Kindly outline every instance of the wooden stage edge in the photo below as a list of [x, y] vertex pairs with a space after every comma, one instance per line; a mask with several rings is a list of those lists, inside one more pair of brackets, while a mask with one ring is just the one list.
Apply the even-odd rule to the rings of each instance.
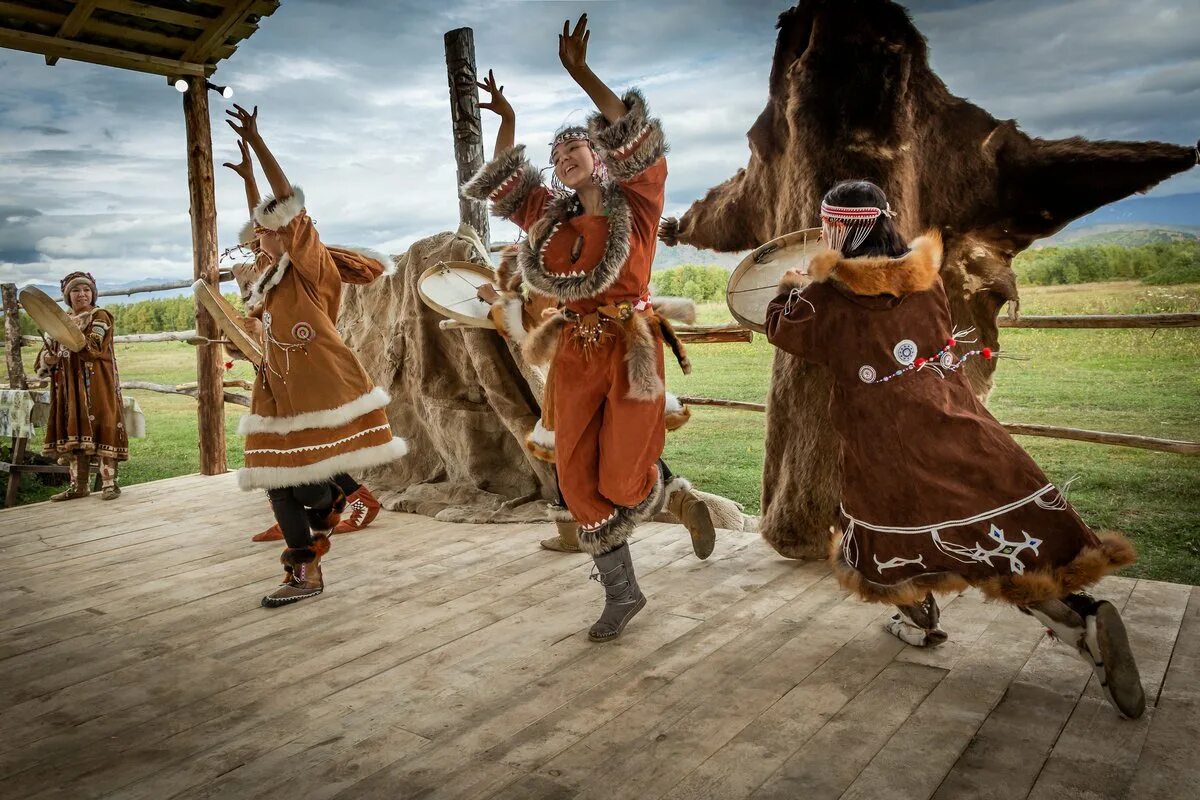
[[908, 648], [881, 629], [889, 610], [846, 597], [823, 562], [785, 561], [753, 534], [723, 534], [711, 559], [697, 561], [680, 527], [650, 523], [639, 530], [632, 552], [649, 603], [618, 642], [596, 646], [585, 637], [602, 598], [586, 557], [539, 550], [552, 525], [454, 525], [385, 511], [368, 530], [333, 540], [325, 595], [281, 610], [263, 610], [258, 601], [279, 579], [278, 546], [248, 540], [272, 522], [264, 495], [237, 492], [233, 476], [191, 476], [132, 486], [114, 503], [93, 499], [0, 510], [0, 730], [0, 796], [7, 798], [511, 798], [515, 799], [960, 798], [1197, 798], [1200, 788], [1200, 589], [1115, 576], [1097, 591], [1123, 608], [1151, 704], [1141, 721], [1122, 721], [1103, 699], [1089, 669], [1029, 618], [970, 592], [949, 600], [942, 619], [951, 641], [932, 652]]

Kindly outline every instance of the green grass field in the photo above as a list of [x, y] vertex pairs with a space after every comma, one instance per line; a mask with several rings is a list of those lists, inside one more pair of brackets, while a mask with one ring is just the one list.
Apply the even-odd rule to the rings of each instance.
[[[1048, 424], [1200, 441], [1200, 329], [1172, 330], [1009, 330], [1002, 333], [1003, 349], [1029, 360], [1001, 362], [989, 408], [1002, 421]], [[1094, 528], [1122, 530], [1137, 541], [1142, 559], [1128, 574], [1200, 585], [1200, 458], [1023, 436], [1020, 441], [1058, 484], [1078, 475], [1069, 496]], [[738, 499], [752, 512], [758, 509], [763, 451], [763, 414], [695, 407], [690, 424], [668, 437], [666, 456], [673, 468], [702, 488]], [[199, 468], [194, 400], [139, 391], [135, 394], [146, 413], [148, 438], [131, 442], [131, 460], [121, 471], [123, 485], [194, 472]], [[1023, 314], [1140, 313], [1200, 310], [1200, 285], [1154, 287], [1134, 282], [1027, 288], [1022, 291]], [[695, 371], [685, 378], [669, 366], [668, 383], [676, 393], [761, 402], [767, 394], [772, 350], [762, 336], [750, 344], [697, 345], [690, 349]], [[194, 380], [194, 350], [185, 344], [121, 345], [118, 354], [122, 377], [174, 384]], [[229, 407], [229, 466], [241, 464], [240, 442], [234, 433], [242, 408]], [[21, 502], [39, 501], [54, 491], [26, 475]], [[723, 304], [703, 307], [703, 322], [729, 321]], [[241, 363], [229, 376], [251, 378], [249, 367]]]

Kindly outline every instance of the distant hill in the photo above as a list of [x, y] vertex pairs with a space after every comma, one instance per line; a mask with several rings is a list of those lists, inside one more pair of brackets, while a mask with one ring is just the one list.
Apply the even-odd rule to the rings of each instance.
[[1048, 239], [1041, 240], [1033, 247], [1065, 246], [1069, 247], [1082, 246], [1117, 245], [1131, 247], [1153, 244], [1200, 240], [1200, 226], [1158, 227], [1133, 224], [1100, 224], [1074, 230], [1070, 229]]
[[1200, 191], [1153, 197], [1137, 196], [1129, 197], [1103, 207], [1073, 223], [1067, 230], [1106, 224], [1128, 224], [1139, 223], [1138, 227], [1148, 227], [1146, 223], [1169, 228], [1200, 226]]
[[716, 265], [731, 271], [738, 265], [746, 253], [720, 253], [708, 250], [701, 250], [688, 245], [680, 245], [673, 247], [668, 247], [659, 243], [652, 267], [653, 271], [665, 270], [686, 264], [703, 265]]

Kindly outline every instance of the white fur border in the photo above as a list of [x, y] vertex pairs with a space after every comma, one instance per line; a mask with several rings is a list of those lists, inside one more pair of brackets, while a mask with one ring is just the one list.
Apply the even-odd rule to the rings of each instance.
[[326, 410], [306, 412], [289, 417], [274, 417], [252, 414], [242, 416], [238, 428], [239, 435], [244, 436], [261, 433], [270, 434], [284, 434], [314, 428], [330, 428], [345, 424], [367, 413], [387, 406], [391, 399], [389, 394], [382, 388], [376, 387], [370, 391], [349, 402], [337, 407]]
[[298, 216], [305, 207], [305, 198], [303, 190], [298, 186], [292, 185], [292, 194], [277, 201], [273, 196], [264, 198], [256, 208], [254, 214], [254, 220], [263, 227], [275, 230], [283, 229]]
[[238, 244], [242, 245], [246, 245], [254, 242], [257, 238], [254, 231], [255, 227], [253, 219], [247, 221], [244, 225], [240, 227], [238, 235]]
[[397, 264], [393, 257], [375, 249], [338, 244], [332, 244], [327, 246], [355, 253], [378, 263], [383, 267], [382, 277], [386, 277], [396, 273], [397, 269]]
[[505, 332], [510, 340], [519, 346], [527, 339], [527, 332], [524, 327], [523, 310], [523, 303], [519, 295], [505, 293], [497, 302], [501, 307]]
[[555, 450], [555, 432], [545, 428], [541, 419], [538, 419], [533, 430], [528, 437], [529, 441], [548, 450]]
[[667, 391], [664, 396], [664, 410], [667, 415], [683, 413], [684, 407], [677, 395], [671, 392]]
[[309, 465], [298, 467], [257, 467], [240, 469], [237, 476], [239, 488], [245, 491], [257, 489], [270, 489], [302, 485], [326, 480], [340, 473], [354, 473], [365, 469], [390, 463], [406, 455], [409, 450], [405, 439], [395, 437], [388, 443], [345, 453]]
[[266, 270], [252, 285], [248, 298], [245, 302], [247, 307], [261, 306], [265, 301], [267, 293], [281, 282], [290, 265], [290, 256], [285, 252], [276, 264]]
[[663, 496], [669, 500], [670, 496], [679, 491], [689, 491], [693, 488], [689, 480], [680, 476], [673, 476], [671, 480], [666, 485]]

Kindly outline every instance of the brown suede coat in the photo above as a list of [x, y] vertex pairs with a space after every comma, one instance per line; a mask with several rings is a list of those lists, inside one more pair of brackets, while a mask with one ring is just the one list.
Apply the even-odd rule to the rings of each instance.
[[828, 367], [835, 383], [829, 411], [840, 442], [844, 476], [840, 512], [843, 537], [833, 556], [842, 582], [869, 599], [908, 603], [930, 590], [958, 591], [966, 584], [980, 585], [986, 593], [1020, 603], [1060, 596], [1099, 579], [1106, 572], [1132, 560], [1132, 550], [1120, 536], [1096, 537], [1035, 463], [980, 403], [963, 368], [972, 360], [994, 357], [972, 330], [956, 330], [939, 273], [942, 240], [936, 233], [914, 240], [911, 252], [901, 258], [844, 258], [833, 250], [816, 256], [809, 267], [810, 285], [786, 281], [768, 310], [767, 333], [772, 344], [807, 361]]

